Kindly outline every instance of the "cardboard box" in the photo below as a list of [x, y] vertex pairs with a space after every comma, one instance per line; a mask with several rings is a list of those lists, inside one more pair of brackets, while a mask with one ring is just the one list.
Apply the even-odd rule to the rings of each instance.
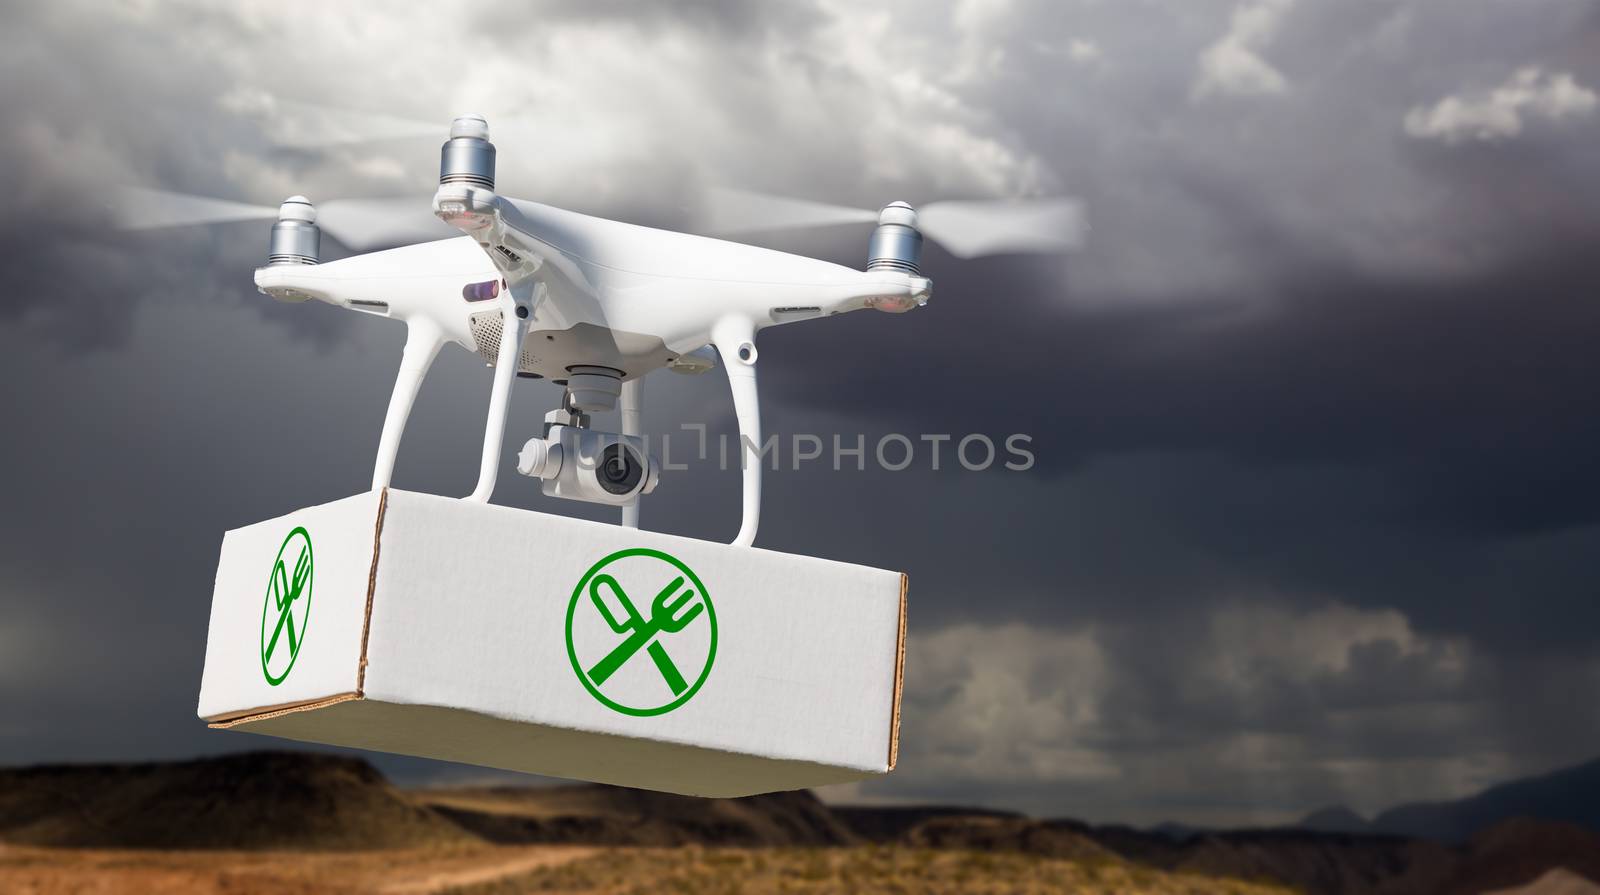
[[826, 560], [708, 542], [493, 505], [389, 489], [355, 496], [226, 533], [217, 574], [198, 713], [214, 727], [693, 795], [734, 796], [854, 780], [888, 772], [895, 765], [904, 645], [904, 575]]

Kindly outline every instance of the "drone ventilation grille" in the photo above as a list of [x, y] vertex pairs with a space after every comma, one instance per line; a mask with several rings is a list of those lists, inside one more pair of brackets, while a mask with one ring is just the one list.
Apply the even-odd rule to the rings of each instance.
[[[502, 337], [504, 332], [501, 312], [494, 311], [476, 314], [470, 317], [470, 328], [479, 353], [490, 367], [496, 366]], [[518, 372], [527, 373], [533, 372], [535, 356], [524, 346], [519, 354]]]

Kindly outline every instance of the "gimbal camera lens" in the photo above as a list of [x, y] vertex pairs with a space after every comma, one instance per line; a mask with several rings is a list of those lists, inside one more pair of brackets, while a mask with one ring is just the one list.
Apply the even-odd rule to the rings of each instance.
[[630, 494], [637, 488], [644, 474], [644, 466], [630, 449], [620, 443], [613, 443], [604, 449], [596, 470], [596, 477], [601, 487], [610, 493], [620, 495]]

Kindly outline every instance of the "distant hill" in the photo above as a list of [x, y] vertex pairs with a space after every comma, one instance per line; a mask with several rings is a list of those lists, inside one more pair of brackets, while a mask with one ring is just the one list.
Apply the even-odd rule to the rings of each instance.
[[1170, 859], [1157, 865], [1163, 869], [1194, 872], [1208, 875], [1278, 881], [1310, 895], [1408, 895], [1435, 892], [1454, 870], [1457, 857], [1450, 848], [1436, 843], [1387, 836], [1317, 833], [1308, 831], [1278, 829], [1204, 834], [1187, 841]]
[[386, 848], [473, 841], [473, 836], [438, 814], [407, 799], [364, 760], [321, 754], [294, 752], [258, 752], [172, 763], [41, 766], [0, 770], [0, 839], [19, 844], [71, 847], [175, 849], [304, 849], [327, 850]]
[[932, 818], [951, 817], [978, 817], [1021, 818], [1020, 813], [968, 807], [931, 805], [893, 806], [867, 805], [831, 805], [832, 813], [857, 835], [870, 842], [886, 843], [898, 839], [914, 827]]
[[1346, 806], [1330, 806], [1312, 812], [1304, 817], [1296, 826], [1300, 829], [1328, 833], [1356, 834], [1373, 832], [1372, 823]]
[[1448, 842], [1463, 842], [1477, 833], [1501, 821], [1516, 817], [1532, 817], [1571, 824], [1600, 832], [1600, 758], [1585, 764], [1539, 776], [1494, 786], [1477, 795], [1456, 801], [1407, 804], [1384, 811], [1372, 823], [1372, 830], [1389, 834], [1427, 838]]
[[694, 843], [721, 846], [829, 846], [859, 843], [860, 838], [809, 791], [775, 793], [735, 799], [705, 799], [595, 784], [560, 786], [446, 788], [414, 791], [411, 796], [418, 804], [495, 843], [573, 843], [666, 846]]
[[1185, 840], [1197, 835], [1213, 831], [1209, 828], [1194, 826], [1177, 822], [1166, 821], [1149, 828], [1148, 832], [1174, 840]]

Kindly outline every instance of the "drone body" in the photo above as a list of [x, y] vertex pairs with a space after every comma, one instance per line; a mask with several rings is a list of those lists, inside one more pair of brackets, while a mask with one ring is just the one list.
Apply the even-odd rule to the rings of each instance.
[[[686, 373], [706, 372], [720, 359], [728, 378], [741, 440], [744, 511], [735, 544], [751, 545], [759, 523], [762, 440], [756, 377], [756, 335], [764, 327], [867, 309], [901, 313], [928, 302], [932, 284], [918, 269], [923, 238], [918, 212], [903, 202], [890, 203], [879, 212], [733, 193], [724, 210], [733, 230], [876, 221], [865, 270], [723, 240], [615, 222], [496, 194], [495, 151], [483, 118], [457, 118], [441, 151], [440, 183], [431, 207], [436, 217], [466, 234], [319, 264], [322, 228], [349, 246], [423, 233], [385, 200], [335, 200], [318, 209], [299, 195], [272, 209], [150, 191], [130, 191], [120, 218], [131, 229], [275, 216], [267, 265], [254, 273], [258, 290], [286, 302], [314, 300], [404, 322], [409, 330], [380, 440], [371, 487], [388, 486], [404, 426], [421, 383], [441, 347], [453, 343], [480, 355], [495, 369], [477, 485], [468, 499], [488, 501], [497, 479], [510, 390], [517, 376], [548, 379], [566, 387], [560, 407], [546, 416], [543, 434], [528, 441], [518, 457], [518, 471], [542, 479], [545, 494], [623, 507], [623, 524], [637, 527], [639, 497], [655, 488], [658, 472], [639, 433], [642, 376], [663, 367]], [[936, 202], [926, 207], [937, 238], [956, 255], [1071, 248], [1082, 228], [1078, 203], [1063, 200], [1032, 203]], [[622, 433], [596, 432], [590, 414], [619, 408]]]
[[870, 308], [899, 312], [928, 301], [932, 283], [917, 273], [915, 213], [901, 203], [888, 208], [873, 246], [885, 256], [867, 271], [738, 243], [611, 221], [498, 195], [493, 190], [494, 151], [481, 118], [458, 118], [444, 152], [434, 213], [468, 235], [318, 264], [315, 212], [302, 197], [293, 197], [281, 208], [268, 265], [255, 272], [258, 289], [284, 301], [316, 300], [406, 322], [409, 334], [382, 435], [372, 487], [388, 485], [403, 428], [422, 380], [441, 346], [452, 342], [483, 356], [496, 369], [478, 484], [470, 498], [487, 501], [497, 477], [508, 395], [516, 375], [549, 379], [567, 386], [562, 408], [548, 416], [545, 436], [525, 446], [518, 469], [545, 480], [546, 494], [625, 506], [624, 523], [637, 525], [637, 500], [655, 485], [656, 469], [635, 432], [593, 434], [588, 415], [612, 409], [621, 397], [624, 420], [637, 425], [639, 389], [626, 384], [664, 366], [697, 373], [707, 368], [706, 345], [715, 347], [729, 378], [741, 438], [744, 479], [743, 517], [735, 544], [750, 545], [759, 524], [761, 431], [756, 376], [756, 333], [767, 326]]
[[353, 310], [438, 326], [443, 338], [495, 361], [500, 337], [494, 330], [509, 305], [514, 314], [518, 292], [526, 292], [526, 338], [516, 372], [561, 381], [575, 365], [600, 366], [617, 370], [625, 381], [668, 366], [710, 342], [716, 322], [731, 316], [746, 319], [753, 329], [867, 308], [906, 310], [928, 300], [930, 280], [893, 271], [859, 271], [832, 263], [736, 243], [604, 220], [533, 203], [492, 197], [515, 214], [513, 226], [500, 228], [487, 252], [476, 237], [448, 239], [316, 264], [282, 264], [260, 268], [254, 278], [259, 289], [283, 301], [314, 299]]

